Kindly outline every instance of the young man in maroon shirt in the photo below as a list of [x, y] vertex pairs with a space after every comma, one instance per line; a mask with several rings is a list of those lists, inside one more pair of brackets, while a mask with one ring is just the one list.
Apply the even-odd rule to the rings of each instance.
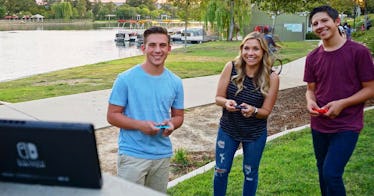
[[307, 84], [306, 98], [307, 102], [307, 108], [311, 116], [311, 125], [314, 150], [319, 174], [319, 182], [322, 195], [335, 195], [344, 196], [346, 193], [342, 177], [344, 169], [354, 150], [360, 132], [363, 127], [363, 114], [364, 102], [374, 96], [374, 66], [372, 57], [369, 50], [364, 46], [358, 43], [346, 39], [339, 34], [339, 29], [340, 19], [337, 11], [329, 6], [322, 6], [313, 9], [310, 15], [310, 19], [313, 32], [322, 39], [322, 45], [317, 48], [307, 55], [305, 67], [304, 80]]

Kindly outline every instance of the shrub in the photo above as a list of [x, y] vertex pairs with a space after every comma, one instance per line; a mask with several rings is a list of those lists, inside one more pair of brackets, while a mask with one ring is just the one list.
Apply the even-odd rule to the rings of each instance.
[[374, 57], [374, 30], [373, 28], [369, 28], [371, 29], [367, 31], [357, 31], [352, 34], [352, 39], [358, 42], [360, 42], [367, 46], [371, 52], [371, 53]]
[[317, 40], [320, 38], [317, 36], [312, 32], [308, 32], [307, 34], [306, 32], [306, 40]]
[[187, 152], [186, 150], [181, 148], [182, 149], [177, 149], [175, 152], [175, 154], [172, 159], [172, 162], [178, 164], [186, 166], [189, 164], [188, 155], [187, 157]]

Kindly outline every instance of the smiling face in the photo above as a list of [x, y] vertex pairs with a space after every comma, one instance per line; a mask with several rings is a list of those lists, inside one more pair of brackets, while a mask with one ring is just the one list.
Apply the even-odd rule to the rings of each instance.
[[340, 23], [340, 19], [338, 17], [334, 22], [333, 18], [330, 17], [327, 12], [317, 12], [311, 19], [311, 23], [313, 32], [319, 37], [323, 40], [328, 40], [332, 38], [334, 36], [338, 35], [340, 36], [338, 27]]
[[155, 34], [150, 34], [146, 39], [144, 43], [145, 44], [141, 46], [143, 52], [146, 56], [146, 64], [148, 65], [157, 66], [155, 67], [163, 66], [166, 59], [168, 55], [171, 50], [171, 45], [169, 44], [167, 35], [157, 33]]
[[264, 52], [259, 41], [256, 39], [248, 39], [248, 40], [244, 42], [243, 46], [241, 48], [241, 56], [247, 66], [254, 67], [258, 67], [260, 64], [262, 60], [264, 53]]

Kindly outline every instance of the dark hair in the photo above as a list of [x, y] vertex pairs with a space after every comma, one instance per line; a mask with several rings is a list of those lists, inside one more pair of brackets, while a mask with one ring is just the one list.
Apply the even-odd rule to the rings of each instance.
[[152, 34], [162, 34], [166, 35], [168, 39], [168, 43], [170, 44], [170, 37], [166, 28], [159, 26], [153, 26], [145, 30], [143, 34], [144, 40], [144, 44], [146, 44], [148, 36]]
[[325, 12], [335, 21], [338, 17], [339, 19], [339, 15], [338, 11], [330, 6], [326, 5], [322, 6], [320, 6], [313, 9], [310, 13], [309, 17], [309, 21], [312, 22], [312, 17], [317, 13], [321, 12]]

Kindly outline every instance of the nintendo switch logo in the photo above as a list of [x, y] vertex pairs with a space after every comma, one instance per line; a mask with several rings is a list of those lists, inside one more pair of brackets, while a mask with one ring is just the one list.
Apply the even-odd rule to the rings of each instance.
[[20, 158], [30, 160], [36, 160], [38, 157], [38, 152], [35, 144], [27, 142], [18, 142], [17, 145], [17, 151]]
[[28, 142], [18, 142], [16, 145], [17, 151], [19, 158], [17, 158], [17, 164], [19, 167], [28, 168], [37, 168], [39, 169], [46, 168], [46, 162], [43, 160], [37, 160], [39, 157], [38, 151], [36, 146], [34, 143]]

